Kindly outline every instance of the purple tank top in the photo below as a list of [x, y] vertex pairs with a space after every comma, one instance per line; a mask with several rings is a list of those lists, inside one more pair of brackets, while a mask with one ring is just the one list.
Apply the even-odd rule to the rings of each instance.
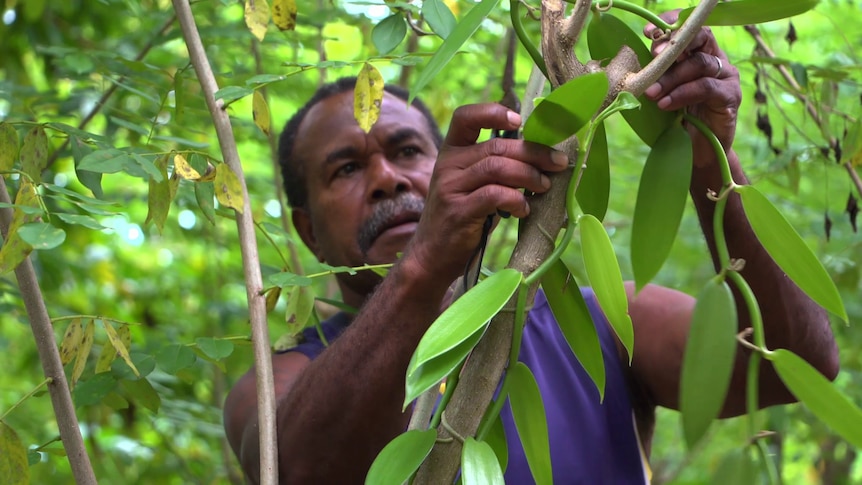
[[[606, 383], [604, 402], [600, 402], [598, 392], [588, 375], [576, 358], [558, 327], [544, 294], [540, 290], [527, 317], [519, 360], [528, 366], [536, 378], [547, 414], [554, 484], [645, 484], [645, 477], [641, 455], [634, 427], [632, 408], [623, 366], [611, 331], [591, 289], [585, 287], [582, 291], [596, 327], [604, 356]], [[501, 413], [509, 451], [509, 458], [505, 476], [506, 484], [530, 484], [534, 482], [507, 402]], [[297, 351], [314, 360], [325, 348], [314, 327], [303, 331], [303, 342], [288, 351]], [[349, 315], [339, 313], [322, 324], [324, 334], [330, 343], [349, 325]]]

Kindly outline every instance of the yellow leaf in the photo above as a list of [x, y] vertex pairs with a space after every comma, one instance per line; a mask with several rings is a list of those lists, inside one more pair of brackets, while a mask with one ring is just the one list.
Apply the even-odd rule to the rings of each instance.
[[78, 349], [81, 343], [83, 336], [81, 319], [77, 318], [71, 321], [67, 327], [60, 345], [59, 351], [62, 365], [65, 365], [72, 361], [73, 357], [77, 354]]
[[263, 41], [266, 34], [268, 24], [270, 17], [270, 9], [266, 0], [246, 0], [245, 7], [245, 21], [252, 34], [260, 41]]
[[19, 142], [18, 135], [14, 127], [9, 123], [0, 123], [0, 171], [8, 171], [12, 169], [18, 156], [19, 148]]
[[[13, 213], [13, 218], [8, 231], [8, 236], [0, 250], [0, 275], [14, 269], [29, 255], [33, 248], [18, 236], [17, 231], [23, 225], [37, 219], [39, 215], [28, 214], [16, 207]], [[29, 180], [22, 178], [15, 202], [15, 206], [26, 207], [39, 207], [38, 196], [34, 186]]]
[[195, 170], [188, 162], [183, 155], [177, 154], [174, 158], [174, 172], [184, 179], [195, 181], [200, 179], [201, 177], [200, 173]]
[[2, 475], [3, 482], [12, 485], [22, 485], [30, 483], [28, 459], [27, 458], [27, 449], [23, 444], [15, 431], [11, 427], [0, 421], [0, 475]]
[[241, 185], [239, 179], [226, 163], [222, 163], [217, 166], [214, 181], [216, 197], [220, 204], [234, 209], [242, 214], [244, 205]]
[[281, 30], [294, 30], [296, 25], [297, 8], [295, 0], [273, 0], [272, 9], [272, 15], [275, 25]]
[[41, 183], [41, 172], [47, 167], [48, 161], [48, 140], [43, 127], [40, 125], [31, 129], [25, 136], [20, 151], [22, 170], [30, 176], [35, 183]]
[[167, 156], [163, 156], [155, 161], [155, 167], [162, 173], [162, 182], [157, 182], [151, 177], [149, 181], [148, 206], [148, 213], [145, 222], [145, 226], [153, 221], [161, 234], [168, 215], [172, 199], [170, 181], [167, 175]]
[[131, 339], [130, 328], [128, 324], [123, 324], [119, 327], [117, 332], [121, 342], [125, 348], [130, 349], [131, 347]]
[[91, 351], [94, 339], [94, 330], [95, 328], [93, 319], [90, 319], [83, 333], [83, 338], [78, 350], [71, 378], [71, 387], [73, 388], [81, 376], [84, 370]]
[[266, 312], [268, 313], [272, 311], [275, 307], [280, 297], [282, 291], [282, 287], [274, 287], [269, 290], [265, 293], [266, 307]]
[[110, 343], [116, 351], [119, 356], [123, 358], [126, 363], [132, 370], [136, 376], [140, 377], [140, 375], [134, 364], [131, 360], [128, 349], [124, 345], [121, 339], [109, 321], [102, 320], [107, 335]]
[[367, 133], [378, 119], [384, 91], [384, 84], [382, 76], [378, 70], [371, 64], [366, 62], [358, 75], [354, 92], [354, 115], [360, 127]]
[[109, 340], [104, 343], [99, 355], [95, 369], [95, 373], [97, 374], [109, 371], [113, 361], [118, 354]]
[[253, 119], [255, 123], [265, 135], [269, 135], [270, 132], [271, 118], [269, 109], [265, 99], [259, 90], [255, 90], [253, 94]]

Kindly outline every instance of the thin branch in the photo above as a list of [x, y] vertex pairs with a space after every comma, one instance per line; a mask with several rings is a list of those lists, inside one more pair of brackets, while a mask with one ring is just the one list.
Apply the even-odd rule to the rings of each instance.
[[419, 22], [413, 19], [412, 15], [409, 9], [405, 11], [406, 20], [407, 24], [416, 35], [421, 37], [422, 36], [434, 35], [433, 32], [429, 32], [424, 30], [419, 26]]
[[246, 283], [254, 351], [258, 400], [258, 418], [261, 467], [260, 472], [260, 484], [274, 485], [278, 482], [276, 422], [274, 388], [271, 360], [271, 353], [266, 316], [265, 298], [262, 291], [262, 277], [249, 196], [229, 117], [215, 97], [218, 87], [202, 43], [188, 0], [173, 0], [174, 8], [181, 25], [185, 41], [215, 127], [224, 161], [240, 180], [244, 210], [236, 214], [245, 281]]
[[668, 42], [668, 46], [640, 71], [627, 77], [623, 90], [630, 92], [636, 96], [640, 96], [649, 86], [656, 82], [659, 78], [677, 59], [699, 31], [719, 0], [704, 0], [695, 7], [690, 16], [676, 33]]
[[[793, 95], [803, 103], [806, 110], [818, 127], [823, 127], [823, 119], [815, 106], [803, 92], [801, 87], [785, 65], [781, 64], [773, 64], [790, 87]], [[776, 57], [775, 53], [771, 50], [762, 37], [758, 28], [754, 25], [746, 25], [745, 29], [754, 39], [759, 50], [767, 57], [774, 60]], [[842, 165], [847, 171], [858, 193], [862, 196], [862, 181], [854, 168], [849, 161], [845, 161]], [[839, 141], [832, 135], [827, 141], [830, 148], [834, 151]]]
[[[31, 259], [28, 255], [14, 270], [28, 317], [45, 377], [51, 380], [48, 388], [61, 439], [76, 483], [89, 485], [97, 483], [93, 469], [83, 441], [70, 391], [58, 350], [53, 328]], [[0, 229], [4, 240], [8, 241], [8, 233], [13, 217], [13, 209], [6, 207], [0, 210]], [[11, 200], [3, 177], [0, 177], [0, 202], [11, 205]]]
[[562, 47], [566, 49], [572, 49], [577, 42], [579, 38], [589, 14], [592, 4], [592, 0], [580, 0], [574, 5], [572, 14], [564, 21], [561, 33], [565, 42]]
[[[121, 76], [105, 91], [96, 103], [93, 108], [81, 121], [76, 128], [83, 130], [89, 123], [101, 110], [125, 78], [125, 76]], [[133, 61], [141, 61], [155, 45], [156, 41], [164, 35], [174, 22], [177, 16], [172, 15], [162, 26], [158, 31], [155, 37], [150, 40], [135, 57]], [[47, 163], [46, 168], [51, 166], [55, 162], [59, 156], [69, 145], [71, 138], [67, 138], [61, 146], [52, 153]]]

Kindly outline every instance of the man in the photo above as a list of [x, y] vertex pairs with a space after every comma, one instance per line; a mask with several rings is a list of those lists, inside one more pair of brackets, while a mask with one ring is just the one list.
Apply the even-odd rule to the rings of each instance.
[[[521, 218], [530, 213], [529, 201], [522, 189], [541, 194], [550, 187], [546, 173], [565, 169], [566, 155], [520, 140], [494, 139], [476, 144], [480, 129], [514, 130], [522, 123], [518, 115], [497, 104], [464, 106], [455, 111], [446, 140], [442, 140], [424, 105], [417, 103], [405, 110], [405, 93], [389, 88], [384, 97], [379, 120], [367, 135], [354, 121], [352, 84], [344, 82], [324, 88], [289, 122], [282, 136], [280, 154], [294, 224], [302, 239], [322, 262], [350, 266], [397, 261], [384, 280], [370, 272], [337, 276], [344, 302], [361, 310], [353, 317], [341, 314], [325, 324], [329, 348], [310, 332], [301, 346], [273, 357], [278, 414], [279, 472], [283, 483], [360, 483], [379, 450], [406, 428], [410, 413], [401, 413], [405, 369], [418, 341], [444, 305], [450, 285], [464, 270], [479, 242], [485, 217], [501, 209]], [[638, 445], [648, 452], [654, 407], [677, 407], [682, 356], [694, 302], [690, 296], [653, 285], [636, 294], [629, 285], [629, 310], [635, 330], [635, 346], [630, 367], [590, 294], [586, 292], [608, 365], [608, 390], [603, 404], [560, 337], [541, 295], [531, 311], [520, 359], [551, 373], [566, 366], [566, 377], [538, 377], [545, 402], [558, 405], [549, 412], [553, 473], [557, 483], [645, 483]], [[730, 255], [747, 261], [743, 273], [759, 298], [770, 348], [788, 348], [804, 357], [830, 379], [837, 373], [837, 353], [826, 315], [779, 270], [758, 243], [745, 220], [738, 197], [730, 197], [725, 222]], [[738, 73], [705, 28], [679, 61], [646, 94], [665, 110], [686, 108], [710, 126], [726, 148], [737, 183], [745, 181], [732, 145], [740, 98]], [[254, 480], [258, 472], [258, 442], [254, 372], [249, 372], [236, 384], [225, 404], [226, 433], [246, 472]], [[690, 190], [712, 252], [712, 203], [705, 197], [708, 188], [717, 191], [723, 186], [713, 150], [705, 138], [691, 129], [695, 165]], [[749, 351], [740, 347], [723, 417], [745, 412], [745, 369]], [[530, 478], [510, 417], [504, 416], [510, 455], [506, 481], [519, 484]], [[760, 374], [760, 406], [768, 406], [794, 400], [767, 363]], [[740, 304], [741, 328], [748, 326], [745, 311]], [[634, 413], [640, 435], [630, 425]]]

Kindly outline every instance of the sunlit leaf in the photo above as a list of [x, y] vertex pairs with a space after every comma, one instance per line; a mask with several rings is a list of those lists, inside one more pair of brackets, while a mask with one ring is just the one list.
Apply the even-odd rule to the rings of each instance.
[[256, 125], [265, 135], [269, 135], [271, 124], [271, 117], [269, 108], [266, 100], [260, 90], [255, 90], [253, 94], [253, 111], [252, 109], [253, 120]]
[[252, 94], [254, 90], [246, 87], [234, 86], [227, 86], [218, 90], [214, 95], [215, 100], [221, 99], [226, 104], [227, 104]]
[[86, 327], [83, 332], [83, 334], [76, 356], [70, 380], [70, 385], [73, 389], [83, 373], [93, 345], [95, 327], [93, 319], [90, 319], [87, 323]]
[[242, 187], [240, 180], [230, 167], [225, 162], [217, 165], [215, 173], [214, 186], [215, 195], [220, 204], [235, 209], [238, 213], [243, 213], [244, 205]]
[[82, 319], [76, 318], [70, 322], [65, 331], [59, 347], [60, 358], [63, 365], [69, 364], [77, 354], [83, 337], [83, 328], [81, 320]]
[[423, 0], [421, 11], [423, 17], [428, 23], [432, 31], [445, 40], [454, 28], [457, 22], [454, 15], [443, 0]]
[[379, 116], [384, 93], [384, 81], [380, 72], [371, 64], [366, 62], [360, 72], [357, 78], [354, 90], [354, 116], [362, 130], [368, 133], [376, 122]]
[[0, 474], [3, 478], [4, 483], [11, 485], [26, 485], [30, 483], [28, 459], [27, 454], [27, 450], [14, 430], [4, 422], [0, 421]]
[[525, 140], [552, 146], [565, 140], [585, 126], [598, 111], [608, 90], [608, 80], [606, 74], [602, 72], [597, 72], [577, 77], [559, 87], [552, 92], [539, 103], [524, 124], [523, 135]]
[[266, 279], [266, 286], [277, 286], [281, 287], [298, 286], [307, 286], [312, 283], [312, 279], [307, 276], [288, 272], [281, 272], [270, 275]]
[[23, 241], [37, 250], [45, 250], [57, 247], [65, 241], [66, 235], [65, 231], [48, 223], [40, 222], [34, 222], [23, 225], [18, 229], [17, 234]]
[[855, 447], [862, 447], [862, 410], [858, 407], [830, 381], [799, 356], [786, 349], [779, 349], [764, 355], [771, 362], [782, 381], [798, 400], [804, 404], [816, 417], [829, 426], [832, 430], [850, 443]]
[[297, 9], [296, 0], [273, 0], [272, 5], [272, 16], [274, 24], [282, 31], [289, 30], [294, 30], [296, 26]]
[[124, 343], [110, 322], [106, 320], [101, 320], [105, 329], [109, 341], [117, 353], [133, 371], [135, 375], [139, 377], [140, 375], [136, 367], [132, 361], [129, 354], [129, 348]]
[[196, 357], [193, 351], [187, 346], [179, 344], [173, 344], [161, 348], [155, 356], [157, 365], [166, 373], [174, 375], [179, 371], [192, 365], [196, 361]]
[[467, 437], [464, 442], [461, 460], [462, 467], [461, 472], [461, 480], [463, 485], [504, 485], [505, 483], [501, 467], [493, 450], [489, 444], [482, 441], [478, 441], [471, 437]]
[[25, 135], [20, 150], [20, 155], [22, 170], [37, 184], [41, 183], [41, 172], [47, 167], [48, 159], [48, 140], [44, 128], [40, 125], [34, 127]]
[[598, 220], [603, 220], [607, 210], [610, 191], [610, 177], [609, 154], [605, 128], [603, 123], [597, 126], [590, 151], [589, 158], [576, 193], [577, 202], [584, 213], [594, 215]]
[[96, 363], [95, 372], [97, 374], [109, 371], [111, 369], [111, 365], [118, 354], [109, 340], [106, 340], [103, 345]]
[[148, 212], [144, 224], [147, 225], [151, 223], [155, 224], [160, 234], [163, 232], [164, 226], [171, 206], [172, 198], [170, 184], [167, 175], [167, 156], [163, 156], [158, 159], [155, 164], [161, 175], [161, 181], [157, 181], [154, 177], [149, 179], [148, 205]]
[[265, 292], [266, 309], [267, 313], [272, 312], [275, 308], [280, 298], [283, 288], [279, 287], [273, 287], [266, 291]]
[[858, 118], [849, 128], [842, 144], [843, 150], [840, 162], [843, 163], [848, 162], [852, 167], [862, 166], [862, 118]]
[[406, 34], [407, 30], [406, 21], [400, 13], [396, 13], [382, 20], [373, 27], [371, 34], [373, 43], [381, 55], [386, 55], [401, 43]]
[[263, 41], [266, 33], [271, 14], [269, 5], [266, 0], [246, 0], [244, 14], [246, 24], [250, 31], [259, 41]]
[[17, 234], [19, 229], [25, 224], [35, 220], [37, 216], [32, 213], [24, 212], [23, 207], [39, 208], [38, 196], [34, 186], [28, 179], [22, 179], [15, 200], [15, 207], [7, 238], [0, 249], [0, 275], [14, 269], [29, 255], [33, 248]]
[[297, 332], [306, 326], [312, 314], [314, 305], [314, 292], [309, 286], [303, 285], [299, 285], [293, 287], [288, 298], [285, 316], [285, 322], [287, 325], [288, 331]]
[[551, 466], [548, 433], [548, 425], [542, 397], [534, 377], [528, 366], [518, 362], [508, 370], [510, 404], [516, 428], [526, 456], [528, 464], [535, 482], [540, 485], [554, 483]]
[[420, 365], [416, 365], [416, 354], [414, 353], [408, 365], [411, 370], [406, 379], [405, 388], [405, 399], [402, 407], [406, 409], [409, 404], [423, 393], [436, 386], [447, 376], [457, 368], [478, 343], [487, 327], [486, 323], [474, 333], [441, 355], [426, 361]]
[[682, 373], [680, 384], [680, 409], [682, 416], [684, 435], [689, 449], [693, 449], [706, 432], [713, 421], [717, 418], [724, 403], [732, 372], [736, 346], [737, 320], [736, 304], [729, 287], [726, 282], [716, 277], [707, 282], [699, 294], [692, 314], [690, 329], [684, 353]]
[[618, 263], [610, 240], [601, 223], [594, 217], [590, 215], [583, 215], [579, 221], [582, 250], [584, 265], [590, 284], [602, 309], [615, 332], [626, 350], [631, 362], [633, 349], [633, 331], [631, 319], [628, 313], [628, 301]]
[[[735, 0], [727, 2], [719, 2], [707, 18], [706, 25], [715, 26], [727, 26], [757, 24], [794, 16], [805, 12], [816, 6], [819, 0]], [[679, 13], [678, 25], [690, 16], [694, 8], [686, 8]]]
[[775, 262], [787, 275], [794, 282], [811, 298], [825, 309], [840, 317], [847, 323], [848, 317], [841, 298], [833, 281], [811, 250], [780, 212], [772, 204], [768, 199], [753, 186], [745, 185], [735, 188], [741, 197], [745, 213], [758, 239]]
[[407, 369], [408, 380], [411, 373], [426, 362], [452, 349], [485, 326], [490, 319], [503, 307], [515, 291], [522, 279], [521, 273], [514, 269], [507, 268], [488, 277], [458, 299], [441, 314], [429, 328], [420, 341], [415, 352], [415, 359]]
[[83, 226], [89, 229], [101, 230], [106, 228], [94, 218], [90, 216], [78, 214], [58, 213], [52, 214], [64, 222], [70, 224]]
[[576, 281], [569, 279], [570, 274], [563, 261], [558, 261], [542, 276], [542, 284], [545, 295], [560, 328], [574, 354], [594, 383], [603, 401], [606, 377], [603, 356], [598, 334], [586, 303]]
[[429, 429], [425, 430], [411, 430], [401, 434], [384, 447], [373, 462], [365, 479], [366, 485], [375, 485], [400, 484], [408, 480], [424, 461], [434, 444], [437, 437], [437, 429]]
[[190, 164], [182, 154], [176, 154], [174, 157], [174, 172], [184, 179], [189, 180], [197, 180], [201, 178], [200, 173], [196, 170]]
[[18, 157], [19, 149], [19, 140], [17, 132], [14, 127], [10, 124], [3, 122], [0, 125], [0, 171], [8, 171], [12, 169]]
[[643, 168], [632, 222], [631, 241], [631, 262], [637, 289], [641, 289], [658, 273], [670, 252], [680, 224], [688, 195], [692, 169], [692, 155], [690, 138], [682, 127], [672, 124], [655, 142]]
[[410, 102], [448, 63], [461, 47], [473, 34], [497, 4], [498, 0], [482, 0], [468, 12], [447, 37], [422, 71], [410, 91]]

